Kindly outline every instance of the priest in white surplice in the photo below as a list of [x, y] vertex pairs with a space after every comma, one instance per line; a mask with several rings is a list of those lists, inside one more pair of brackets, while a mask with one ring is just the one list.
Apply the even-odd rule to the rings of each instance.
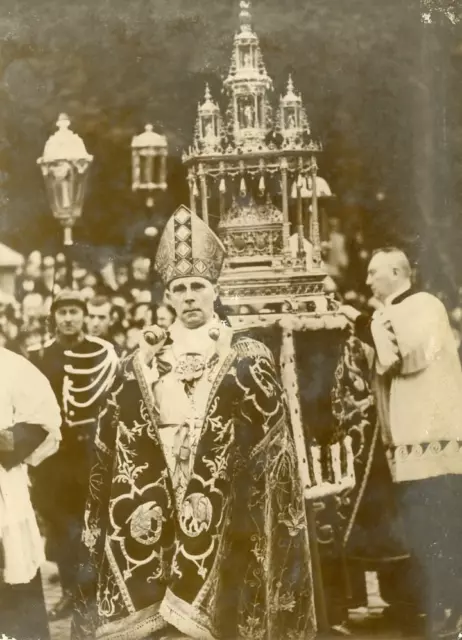
[[59, 443], [61, 418], [59, 407], [50, 385], [45, 377], [25, 358], [6, 349], [0, 349], [0, 559], [0, 633], [7, 637], [25, 640], [49, 640], [49, 634], [40, 573], [40, 566], [45, 560], [43, 544], [29, 494], [28, 465], [35, 466], [57, 451]]
[[[457, 637], [457, 624], [462, 611], [462, 555], [459, 550], [462, 532], [462, 373], [455, 342], [446, 310], [440, 300], [431, 294], [415, 290], [411, 284], [411, 267], [405, 254], [395, 247], [376, 251], [369, 265], [367, 283], [382, 305], [370, 319], [350, 307], [341, 308], [346, 316], [355, 323], [357, 335], [375, 348], [375, 390], [382, 435], [397, 490], [397, 498], [405, 520], [411, 554], [415, 561], [414, 585], [423, 587], [423, 609], [427, 616], [429, 634], [433, 637]], [[451, 609], [451, 616], [447, 620], [445, 611]]]

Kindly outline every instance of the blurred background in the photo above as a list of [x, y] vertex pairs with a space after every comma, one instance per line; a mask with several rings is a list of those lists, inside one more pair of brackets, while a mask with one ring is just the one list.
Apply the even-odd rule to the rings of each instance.
[[[150, 266], [144, 260], [153, 255], [159, 235], [146, 233], [147, 227], [160, 229], [177, 205], [188, 202], [188, 190], [180, 155], [192, 140], [198, 100], [202, 100], [205, 81], [217, 97], [229, 65], [233, 34], [237, 28], [238, 1], [227, 0], [129, 0], [68, 0], [63, 7], [63, 0], [2, 0], [0, 16], [0, 240], [23, 257], [40, 251], [39, 277], [61, 249], [62, 231], [51, 214], [37, 160], [60, 112], [66, 112], [94, 158], [82, 217], [75, 229], [74, 259], [82, 287], [94, 288], [109, 262], [124, 288], [133, 287], [133, 260], [145, 272]], [[410, 251], [424, 286], [438, 293], [453, 308], [459, 308], [462, 289], [462, 89], [462, 11], [453, 0], [387, 0], [253, 0], [252, 13], [268, 72], [275, 82], [275, 99], [282, 91], [289, 71], [302, 94], [314, 135], [324, 143], [319, 168], [336, 197], [328, 212], [335, 222], [325, 238], [325, 258], [334, 277], [343, 278], [342, 292], [361, 288], [368, 257], [374, 247], [393, 242]], [[157, 198], [154, 215], [131, 189], [130, 142], [148, 121], [169, 140], [168, 190]], [[29, 281], [25, 262], [18, 272], [18, 282]], [[16, 286], [16, 298], [25, 297]]]

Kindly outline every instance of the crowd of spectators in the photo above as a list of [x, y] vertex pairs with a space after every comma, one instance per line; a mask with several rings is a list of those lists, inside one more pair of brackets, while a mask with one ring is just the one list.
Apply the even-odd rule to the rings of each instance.
[[[121, 353], [126, 353], [137, 347], [140, 330], [155, 321], [166, 326], [173, 320], [173, 311], [163, 305], [156, 288], [152, 286], [153, 276], [149, 258], [138, 255], [127, 261], [108, 260], [102, 268], [92, 269], [74, 261], [72, 272], [72, 287], [79, 289], [88, 306], [87, 330], [91, 334], [111, 341]], [[49, 324], [49, 312], [53, 296], [68, 283], [66, 279], [66, 261], [63, 253], [56, 256], [42, 255], [37, 249], [27, 257], [23, 267], [17, 274], [15, 294], [11, 297], [0, 292], [0, 344], [26, 356], [31, 349], [39, 348], [48, 342], [53, 331]], [[348, 237], [343, 232], [337, 219], [333, 219], [331, 224], [329, 238], [323, 244], [323, 258], [329, 275], [325, 286], [340, 302], [350, 304], [363, 311], [374, 309], [375, 302], [365, 284], [368, 263], [372, 252], [367, 246], [361, 230]], [[462, 356], [462, 294], [460, 303], [449, 302], [446, 292], [431, 290], [445, 302], [453, 325], [454, 333]]]
[[[173, 311], [158, 300], [153, 300], [152, 282], [149, 259], [137, 255], [128, 264], [110, 261], [101, 269], [91, 270], [75, 262], [72, 269], [72, 288], [79, 289], [88, 307], [87, 328], [89, 334], [108, 340], [116, 346], [119, 353], [126, 353], [137, 347], [140, 330], [154, 322], [169, 324], [173, 319]], [[30, 351], [45, 346], [51, 338], [53, 330], [49, 323], [49, 312], [54, 295], [69, 285], [65, 256], [59, 253], [56, 257], [43, 255], [38, 251], [33, 251], [26, 259], [23, 268], [17, 273], [14, 297], [0, 293], [0, 344], [26, 356]]]

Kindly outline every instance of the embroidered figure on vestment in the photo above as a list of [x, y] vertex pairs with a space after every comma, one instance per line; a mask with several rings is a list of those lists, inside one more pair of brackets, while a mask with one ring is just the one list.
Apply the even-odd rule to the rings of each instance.
[[87, 506], [80, 587], [73, 623], [73, 640], [96, 637], [108, 640], [142, 640], [170, 626], [191, 638], [217, 640], [227, 637], [244, 638], [311, 640], [315, 634], [314, 607], [309, 544], [302, 487], [298, 473], [298, 463], [285, 408], [284, 398], [270, 351], [263, 344], [248, 338], [238, 338], [213, 315], [214, 279], [218, 276], [223, 256], [222, 246], [208, 227], [183, 206], [167, 224], [159, 246], [160, 271], [178, 316], [153, 358], [143, 346], [124, 362], [97, 434], [98, 457], [92, 475], [92, 491]]

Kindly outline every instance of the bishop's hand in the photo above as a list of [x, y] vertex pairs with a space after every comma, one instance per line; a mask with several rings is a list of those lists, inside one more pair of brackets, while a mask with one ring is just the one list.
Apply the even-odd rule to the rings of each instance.
[[231, 343], [232, 337], [232, 329], [223, 322], [217, 319], [216, 318], [216, 322], [210, 327], [208, 334], [210, 339], [215, 342], [215, 346], [216, 354], [220, 356], [229, 349]]
[[167, 331], [156, 325], [151, 325], [143, 330], [140, 336], [139, 345], [140, 353], [144, 363], [150, 367], [155, 356], [163, 347], [168, 336]]

